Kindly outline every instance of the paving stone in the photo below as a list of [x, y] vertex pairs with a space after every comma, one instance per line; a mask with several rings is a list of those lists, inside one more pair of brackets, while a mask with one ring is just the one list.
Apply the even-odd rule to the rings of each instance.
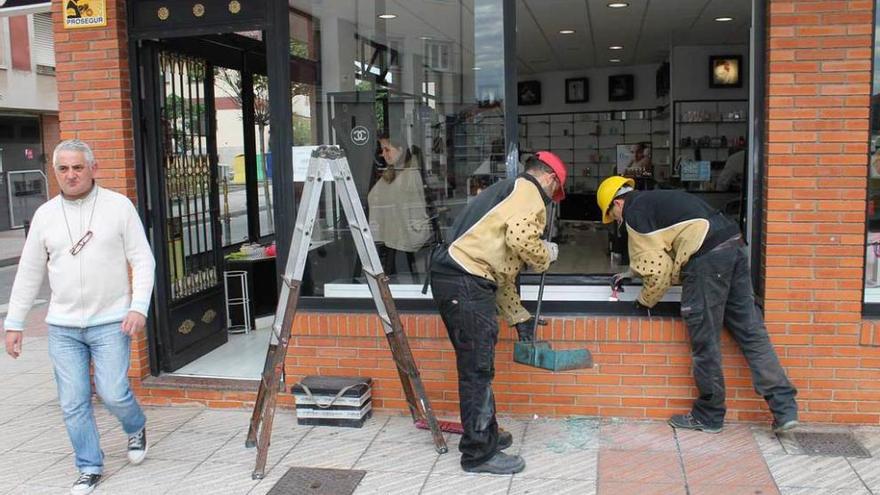
[[709, 454], [760, 454], [760, 449], [749, 427], [745, 425], [727, 425], [720, 434], [708, 434], [703, 432], [678, 429], [675, 433], [681, 452], [687, 452]]
[[637, 482], [609, 482], [603, 481], [598, 484], [597, 495], [688, 495], [684, 485], [685, 484], [655, 483], [648, 484]]
[[629, 422], [625, 423], [616, 423], [602, 424], [599, 429], [600, 445], [602, 449], [644, 451], [673, 452], [677, 450], [673, 429], [665, 423], [657, 422]]
[[427, 473], [423, 474], [387, 472], [381, 472], [371, 471], [366, 474], [359, 484], [353, 495], [403, 495], [419, 493], [428, 476]]
[[[226, 410], [216, 410], [204, 409], [190, 419], [179, 426], [178, 431], [204, 433], [224, 433], [228, 432], [233, 433], [240, 431], [247, 431], [251, 417], [251, 411], [237, 410], [232, 411]], [[274, 428], [272, 433], [275, 434]]]
[[[79, 472], [75, 465], [74, 455], [71, 454], [64, 457], [29, 480], [26, 484], [33, 484], [55, 487], [56, 494], [59, 488], [69, 488], [78, 476]], [[111, 477], [122, 468], [129, 464], [127, 458], [105, 456], [104, 460], [103, 475], [103, 482]]]
[[539, 444], [558, 452], [595, 449], [599, 447], [599, 421], [593, 418], [572, 417], [560, 420], [539, 419], [529, 422], [525, 432], [524, 445]]
[[598, 479], [602, 481], [617, 482], [634, 482], [647, 484], [662, 483], [685, 484], [678, 454], [674, 452], [644, 451], [630, 451], [608, 450], [599, 450], [599, 460]]
[[439, 455], [434, 449], [432, 444], [417, 443], [413, 444], [382, 442], [374, 441], [354, 465], [354, 469], [370, 471], [390, 471], [410, 473], [430, 473]]
[[173, 485], [167, 493], [175, 495], [200, 495], [204, 494], [219, 495], [231, 495], [246, 494], [258, 484], [259, 480], [253, 480], [251, 476], [254, 466], [234, 465], [206, 462], [198, 466]]
[[688, 486], [689, 495], [779, 495], [780, 493], [776, 486], [772, 484], [761, 486], [741, 486], [726, 484], [694, 484], [689, 481]]
[[[248, 465], [251, 469], [255, 466], [257, 450], [256, 448], [247, 448], [245, 444], [247, 436], [247, 432], [239, 432], [218, 449], [208, 458], [208, 462]], [[267, 465], [270, 463], [276, 463], [289, 453], [293, 448], [303, 437], [306, 433], [302, 432], [299, 436], [293, 437], [289, 436], [273, 435], [271, 438], [267, 461]]]
[[761, 454], [756, 449], [753, 453], [736, 453], [728, 455], [718, 454], [711, 455], [701, 452], [686, 452], [682, 454], [688, 484], [707, 484], [759, 486], [773, 485], [773, 480]]
[[516, 476], [524, 478], [583, 480], [596, 480], [597, 474], [598, 450], [582, 450], [559, 453], [542, 446], [531, 444], [524, 446], [522, 454], [526, 462], [526, 469]]
[[129, 464], [125, 466], [106, 480], [101, 483], [100, 494], [113, 493], [122, 493], [144, 495], [152, 495], [165, 494], [180, 482], [183, 478], [197, 467], [199, 463], [164, 460], [149, 457], [141, 464], [136, 466]]
[[462, 495], [503, 495], [508, 493], [511, 482], [511, 476], [506, 476], [482, 474], [446, 475], [442, 474], [432, 474], [428, 478], [420, 495], [447, 495], [451, 494]]
[[194, 462], [202, 462], [219, 450], [234, 435], [231, 431], [224, 433], [176, 432], [168, 435], [151, 446], [150, 451], [151, 457], [158, 459]]
[[543, 495], [547, 494], [560, 495], [596, 495], [596, 480], [583, 481], [575, 480], [542, 479], [536, 478], [525, 478], [517, 474], [513, 478], [509, 491], [510, 495]]
[[826, 488], [842, 489], [847, 488], [857, 489], [864, 487], [855, 472], [845, 458], [807, 456], [803, 455], [765, 455], [766, 460], [777, 486], [785, 487]]
[[317, 437], [313, 438], [308, 435], [300, 442], [280, 461], [279, 465], [288, 466], [351, 469], [364, 453], [369, 445], [369, 441], [343, 441]]
[[0, 486], [13, 487], [23, 484], [27, 482], [50, 466], [54, 465], [66, 456], [59, 454], [33, 453], [24, 452], [9, 451], [0, 455]]

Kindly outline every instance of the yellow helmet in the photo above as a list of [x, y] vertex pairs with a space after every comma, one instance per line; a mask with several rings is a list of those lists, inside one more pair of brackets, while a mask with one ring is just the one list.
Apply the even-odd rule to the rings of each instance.
[[610, 215], [610, 207], [614, 198], [618, 196], [618, 192], [624, 185], [634, 189], [635, 182], [632, 178], [628, 178], [620, 176], [612, 176], [605, 179], [600, 185], [597, 192], [597, 202], [602, 214], [602, 220], [605, 224], [610, 223], [614, 220]]

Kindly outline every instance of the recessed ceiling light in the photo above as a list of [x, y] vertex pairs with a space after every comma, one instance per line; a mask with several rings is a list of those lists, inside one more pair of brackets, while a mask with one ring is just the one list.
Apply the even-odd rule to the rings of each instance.
[[574, 30], [568, 29], [564, 29], [559, 31], [560, 34], [567, 35], [574, 34], [575, 32]]
[[473, 67], [473, 68], [474, 71], [478, 71], [482, 69], [479, 67]]
[[725, 17], [727, 16], [723, 17], [716, 17], [714, 20], [717, 22], [729, 22], [733, 20], [735, 18], [731, 17]]
[[611, 50], [622, 50], [623, 48], [623, 46], [617, 45], [614, 45], [607, 47]]
[[397, 15], [393, 14], [382, 14], [378, 15], [378, 18], [383, 19], [393, 19], [397, 17]]
[[621, 61], [621, 59], [613, 58], [615, 59], [610, 59], [609, 62], [614, 63], [620, 63]]
[[425, 40], [429, 40], [433, 39], [432, 37], [428, 36], [420, 36], [420, 39]]
[[629, 3], [625, 2], [613, 2], [607, 4], [607, 7], [612, 8], [625, 8], [629, 6]]

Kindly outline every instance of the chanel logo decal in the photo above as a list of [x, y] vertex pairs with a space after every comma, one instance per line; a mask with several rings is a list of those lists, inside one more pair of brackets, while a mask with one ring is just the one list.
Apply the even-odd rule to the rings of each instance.
[[169, 9], [166, 7], [160, 7], [157, 12], [157, 16], [160, 20], [165, 21], [163, 20], [169, 19], [168, 18], [170, 14]]
[[351, 131], [351, 139], [353, 143], [360, 146], [365, 145], [368, 141], [370, 137], [369, 131], [366, 127], [362, 126], [355, 126]]
[[198, 17], [202, 17], [205, 13], [205, 9], [204, 5], [200, 3], [196, 3], [193, 7], [192, 11], [194, 16]]
[[233, 1], [229, 2], [228, 7], [230, 13], [235, 14], [239, 13], [241, 9], [241, 5], [239, 1], [235, 0], [231, 0]]

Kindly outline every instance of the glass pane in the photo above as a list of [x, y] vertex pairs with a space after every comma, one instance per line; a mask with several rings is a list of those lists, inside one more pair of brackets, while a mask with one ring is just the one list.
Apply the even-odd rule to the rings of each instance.
[[274, 218], [272, 180], [272, 155], [269, 151], [269, 137], [270, 121], [268, 83], [267, 76], [256, 74], [254, 78], [254, 114], [257, 160], [257, 193], [258, 197], [260, 233], [261, 237], [274, 234]]
[[[871, 104], [870, 154], [867, 223], [868, 223], [868, 233], [866, 249], [865, 280], [865, 290], [864, 301], [868, 303], [880, 303], [880, 107], [877, 103], [880, 92], [880, 53], [878, 46], [880, 40], [877, 36], [877, 30], [880, 25], [880, 17], [875, 15], [874, 69]], [[876, 6], [880, 6], [880, 2], [877, 2]]]
[[219, 199], [223, 246], [248, 241], [248, 226], [244, 140], [242, 128], [241, 75], [239, 70], [223, 68], [215, 68], [215, 101], [217, 130]]
[[[502, 34], [501, 0], [445, 1], [426, 0], [397, 3], [378, 1], [336, 2], [292, 0], [290, 15], [290, 38], [293, 87], [294, 175], [298, 195], [306, 175], [310, 154], [316, 145], [333, 144], [344, 148], [360, 200], [369, 219], [385, 272], [390, 275], [396, 297], [419, 297], [431, 246], [446, 233], [452, 222], [473, 195], [505, 175]], [[319, 220], [306, 273], [305, 295], [334, 297], [369, 297], [334, 183], [327, 183], [320, 205]]]

